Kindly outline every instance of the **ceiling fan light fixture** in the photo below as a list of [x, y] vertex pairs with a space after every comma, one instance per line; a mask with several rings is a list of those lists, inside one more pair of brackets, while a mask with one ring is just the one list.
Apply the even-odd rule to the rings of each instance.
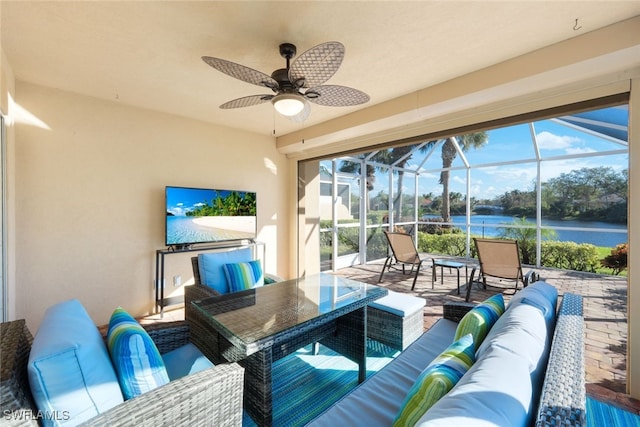
[[273, 97], [271, 101], [275, 108], [277, 112], [285, 116], [289, 117], [294, 116], [298, 114], [304, 109], [305, 105], [304, 99], [300, 95], [292, 94], [280, 94]]

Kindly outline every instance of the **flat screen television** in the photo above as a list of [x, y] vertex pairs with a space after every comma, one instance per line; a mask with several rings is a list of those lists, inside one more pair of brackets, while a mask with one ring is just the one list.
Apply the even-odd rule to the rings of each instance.
[[256, 192], [219, 189], [194, 188], [167, 186], [165, 190], [166, 212], [165, 234], [166, 245], [177, 248], [187, 248], [194, 244], [214, 243], [226, 241], [253, 239], [257, 237]]

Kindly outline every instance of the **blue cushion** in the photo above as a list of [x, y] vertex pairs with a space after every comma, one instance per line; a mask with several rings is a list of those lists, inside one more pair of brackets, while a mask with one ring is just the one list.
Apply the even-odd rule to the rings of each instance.
[[448, 393], [473, 364], [475, 360], [475, 349], [472, 334], [468, 334], [452, 344], [431, 362], [419, 376], [405, 398], [399, 412], [394, 421], [393, 427], [412, 426], [417, 422], [431, 406]]
[[473, 334], [475, 347], [478, 348], [495, 323], [505, 310], [503, 294], [496, 294], [475, 307], [466, 314], [460, 321], [453, 340], [457, 340], [469, 333]]
[[509, 303], [508, 308], [524, 303], [536, 307], [540, 310], [547, 320], [554, 319], [556, 314], [557, 298], [558, 294], [557, 290], [554, 286], [543, 281], [539, 281], [532, 284], [515, 294]]
[[215, 252], [200, 254], [198, 256], [198, 263], [201, 282], [222, 294], [229, 293], [230, 289], [223, 270], [223, 265], [231, 263], [244, 262], [252, 261], [252, 253], [251, 248], [242, 248], [242, 249], [220, 252]]
[[[46, 312], [35, 336], [29, 357], [28, 368], [29, 382], [34, 399], [39, 410], [51, 414], [61, 414], [58, 421], [62, 422], [68, 418], [64, 425], [73, 425], [89, 419], [123, 402], [123, 397], [103, 339], [97, 328], [82, 305], [76, 298], [51, 306]], [[47, 426], [59, 424], [53, 420], [44, 419], [43, 424]]]
[[387, 296], [381, 298], [369, 304], [370, 307], [373, 307], [401, 317], [413, 314], [418, 311], [423, 309], [426, 304], [426, 299], [396, 292], [389, 291]]
[[172, 381], [201, 371], [212, 367], [215, 365], [206, 358], [194, 344], [190, 343], [162, 355], [169, 378]]
[[[557, 293], [556, 288], [544, 282], [537, 282], [516, 293], [512, 298], [505, 313], [496, 323], [481, 346], [477, 349], [477, 357], [481, 357], [481, 353], [494, 343], [499, 341], [502, 346], [526, 353], [533, 351], [535, 355], [531, 358], [533, 367], [537, 365], [540, 355], [536, 356], [538, 350], [533, 350], [538, 346], [544, 346], [551, 342], [555, 328]], [[522, 341], [522, 345], [518, 344], [518, 340]], [[528, 341], [530, 345], [523, 346]]]
[[154, 342], [142, 326], [122, 308], [118, 307], [111, 316], [107, 337], [107, 342], [112, 361], [115, 368], [122, 391], [126, 400], [154, 389], [169, 382], [169, 378], [162, 358]]
[[226, 277], [230, 292], [236, 292], [253, 288], [263, 286], [264, 282], [264, 276], [262, 270], [261, 264], [259, 260], [255, 260], [253, 261], [227, 264], [223, 265], [223, 270]]
[[531, 419], [532, 387], [527, 361], [507, 349], [493, 345], [481, 358], [477, 358], [476, 362], [449, 393], [432, 406], [416, 424], [418, 426], [441, 427], [462, 426], [466, 427], [509, 426], [528, 426]]

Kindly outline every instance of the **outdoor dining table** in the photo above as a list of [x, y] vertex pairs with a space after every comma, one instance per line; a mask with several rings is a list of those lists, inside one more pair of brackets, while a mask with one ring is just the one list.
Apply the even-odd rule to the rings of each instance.
[[214, 363], [237, 362], [245, 368], [244, 408], [258, 425], [272, 425], [272, 364], [277, 360], [309, 344], [321, 343], [360, 365], [358, 378], [361, 383], [366, 377], [366, 305], [388, 293], [384, 288], [325, 273], [313, 275], [192, 302], [187, 319], [191, 327], [192, 339]]

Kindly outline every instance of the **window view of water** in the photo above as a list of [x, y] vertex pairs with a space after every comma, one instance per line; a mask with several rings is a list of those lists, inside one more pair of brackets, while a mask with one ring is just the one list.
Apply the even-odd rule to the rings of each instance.
[[[619, 244], [627, 242], [628, 237], [625, 225], [601, 222], [570, 220], [552, 220], [544, 219], [542, 225], [552, 227], [556, 232], [556, 236], [555, 240], [564, 241], [572, 241], [578, 243], [589, 243], [596, 246], [607, 247], [614, 247]], [[471, 234], [487, 237], [495, 237], [499, 235], [501, 227], [514, 222], [515, 218], [509, 216], [497, 215], [473, 215], [471, 218]], [[452, 222], [457, 226], [464, 230], [466, 221], [465, 215], [453, 215]], [[555, 227], [597, 228], [604, 229], [600, 231], [592, 231], [562, 230]], [[533, 226], [535, 224], [534, 220], [529, 220]]]

